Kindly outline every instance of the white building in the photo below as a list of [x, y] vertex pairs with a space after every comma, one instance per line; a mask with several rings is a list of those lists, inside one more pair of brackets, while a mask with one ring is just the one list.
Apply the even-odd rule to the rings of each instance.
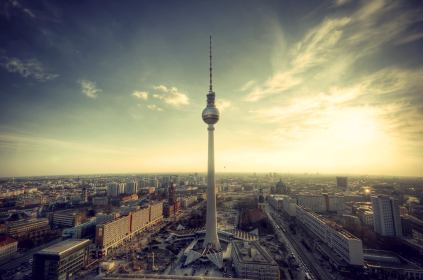
[[379, 234], [383, 236], [402, 236], [402, 227], [401, 222], [399, 205], [397, 200], [391, 197], [380, 195], [378, 196], [372, 197], [372, 201], [374, 221], [374, 231]]
[[335, 223], [328, 220], [311, 211], [300, 206], [297, 206], [297, 219], [302, 222], [307, 229], [320, 239], [320, 241], [330, 247], [334, 253], [348, 264], [361, 266], [364, 264], [363, 259], [363, 254], [362, 241]]

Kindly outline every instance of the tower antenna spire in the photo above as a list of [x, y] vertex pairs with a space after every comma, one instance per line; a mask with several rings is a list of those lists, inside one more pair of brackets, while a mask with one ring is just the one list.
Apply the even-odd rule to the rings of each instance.
[[209, 70], [210, 78], [209, 91], [211, 92], [213, 91], [212, 80], [212, 37], [210, 34], [210, 38], [209, 55]]

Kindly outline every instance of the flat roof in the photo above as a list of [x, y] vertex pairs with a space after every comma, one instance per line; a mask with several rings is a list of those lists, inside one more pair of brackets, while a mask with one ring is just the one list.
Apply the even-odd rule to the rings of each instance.
[[89, 245], [92, 242], [88, 239], [68, 239], [70, 240], [65, 240], [63, 241], [48, 247], [38, 252], [39, 254], [56, 255], [62, 255], [73, 252], [74, 251]]

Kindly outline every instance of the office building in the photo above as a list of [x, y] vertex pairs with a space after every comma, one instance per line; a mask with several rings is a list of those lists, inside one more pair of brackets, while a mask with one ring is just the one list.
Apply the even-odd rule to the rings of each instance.
[[393, 236], [402, 237], [402, 229], [399, 204], [397, 200], [391, 197], [382, 195], [372, 197], [372, 201], [374, 222], [374, 231], [379, 234], [383, 236], [388, 236], [395, 237]]
[[17, 253], [17, 246], [18, 242], [14, 239], [6, 236], [2, 236], [1, 238], [0, 236], [0, 263], [8, 260]]
[[70, 240], [66, 240], [46, 248], [34, 254], [33, 259], [33, 268], [32, 273], [35, 278], [33, 279], [46, 280], [73, 279], [73, 276], [79, 271], [86, 266], [88, 260], [90, 240], [86, 239], [72, 239]]
[[266, 250], [256, 241], [249, 242], [245, 241], [236, 240], [232, 242], [232, 250], [231, 255], [234, 268], [236, 272], [236, 277], [246, 279], [250, 279], [273, 280], [280, 279], [280, 275], [279, 266]]

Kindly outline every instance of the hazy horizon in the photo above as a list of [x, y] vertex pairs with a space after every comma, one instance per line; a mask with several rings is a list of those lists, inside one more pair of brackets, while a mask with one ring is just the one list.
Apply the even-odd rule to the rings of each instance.
[[0, 50], [0, 177], [106, 174], [185, 172], [205, 172], [207, 167], [207, 129], [201, 118], [201, 111], [205, 106], [208, 87], [208, 37], [213, 36], [213, 66], [214, 88], [221, 118], [215, 129], [215, 163], [217, 172], [248, 173], [280, 172], [285, 173], [357, 174], [423, 177], [423, 44], [422, 21], [423, 3], [418, 1], [356, 1], [344, 0], [301, 3], [294, 1], [125, 1], [125, 5], [115, 1], [93, 1], [84, 3], [18, 0], [3, 2], [0, 6], [1, 43]]

